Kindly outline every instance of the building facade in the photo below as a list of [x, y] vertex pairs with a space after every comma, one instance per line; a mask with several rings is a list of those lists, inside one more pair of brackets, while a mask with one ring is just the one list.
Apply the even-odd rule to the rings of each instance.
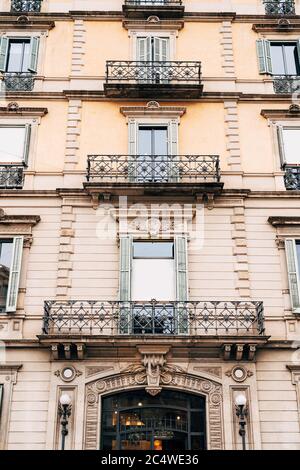
[[72, 403], [66, 449], [152, 449], [161, 450], [241, 449], [241, 444], [234, 398], [241, 393], [247, 398], [246, 447], [252, 449], [300, 449], [300, 101], [300, 1], [226, 0], [221, 2], [198, 0], [0, 0], [0, 275], [0, 449], [59, 449], [61, 445], [59, 398], [67, 392]]

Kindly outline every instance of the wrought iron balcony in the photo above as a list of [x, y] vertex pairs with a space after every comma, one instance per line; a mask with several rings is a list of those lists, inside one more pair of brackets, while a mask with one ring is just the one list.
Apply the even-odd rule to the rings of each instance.
[[284, 170], [285, 170], [285, 174], [284, 178], [285, 184], [286, 189], [291, 190], [300, 190], [300, 165], [285, 165]]
[[34, 75], [30, 73], [5, 73], [3, 76], [3, 83], [4, 81], [6, 91], [32, 91], [34, 87], [34, 83], [35, 75]]
[[155, 335], [174, 336], [178, 335], [201, 336], [258, 336], [264, 334], [264, 316], [263, 303], [258, 301], [192, 301], [180, 302], [176, 301], [160, 302], [153, 300], [146, 302], [134, 302], [83, 300], [75, 300], [63, 301], [49, 300], [44, 302], [44, 314], [43, 333], [47, 335], [103, 335], [107, 336], [126, 335]]
[[263, 2], [265, 6], [265, 11], [266, 15], [275, 16], [284, 16], [295, 15], [295, 4], [294, 0], [273, 0], [271, 1], [267, 0]]
[[0, 188], [3, 189], [19, 189], [23, 187], [24, 173], [24, 167], [21, 165], [0, 165]]
[[275, 93], [280, 94], [291, 94], [300, 91], [300, 76], [288, 75], [284, 75], [282, 76], [274, 76], [274, 89]]
[[37, 13], [35, 12], [40, 12], [42, 0], [11, 0], [11, 12], [17, 12], [15, 13], [26, 12], [32, 12]]
[[138, 185], [151, 184], [157, 185], [162, 184], [174, 184], [220, 183], [220, 178], [219, 157], [214, 155], [88, 155], [87, 181], [93, 183], [100, 182], [113, 184], [118, 183]]
[[183, 16], [184, 12], [184, 7], [181, 0], [125, 0], [123, 7], [123, 11], [126, 18], [147, 18], [151, 15], [159, 15], [160, 18], [179, 18]]
[[189, 61], [107, 61], [106, 66], [106, 82], [104, 86], [105, 93], [107, 97], [150, 98], [196, 98], [201, 96], [203, 87], [201, 83], [201, 63]]

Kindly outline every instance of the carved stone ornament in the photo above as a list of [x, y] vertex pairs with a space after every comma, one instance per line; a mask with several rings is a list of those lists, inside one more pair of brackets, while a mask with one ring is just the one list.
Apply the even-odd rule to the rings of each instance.
[[99, 445], [99, 432], [100, 412], [99, 401], [102, 395], [144, 388], [150, 393], [155, 396], [163, 387], [185, 392], [191, 392], [206, 397], [206, 401], [208, 421], [208, 434], [207, 436], [208, 448], [214, 450], [221, 450], [223, 446], [222, 413], [222, 385], [216, 381], [188, 373], [178, 366], [165, 364], [165, 356], [151, 354], [147, 355], [143, 355], [142, 364], [131, 364], [119, 373], [107, 377], [92, 381], [86, 385], [85, 396], [86, 403], [85, 414], [85, 439], [84, 448], [88, 450], [98, 449]]
[[65, 382], [70, 382], [74, 380], [77, 377], [81, 375], [82, 375], [82, 371], [79, 370], [72, 366], [67, 365], [61, 369], [55, 371], [54, 374], [55, 375]]
[[236, 366], [235, 366], [231, 369], [225, 372], [225, 373], [227, 376], [232, 378], [235, 382], [240, 382], [238, 383], [245, 381], [247, 378], [252, 376], [253, 374], [253, 372], [249, 370], [242, 366], [238, 365]]

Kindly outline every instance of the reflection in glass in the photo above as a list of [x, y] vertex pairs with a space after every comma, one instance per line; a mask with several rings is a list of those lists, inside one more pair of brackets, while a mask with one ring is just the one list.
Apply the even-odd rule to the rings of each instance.
[[271, 43], [271, 51], [272, 67], [272, 71], [274, 75], [299, 75], [299, 59], [298, 54], [297, 47], [296, 43], [275, 43]]
[[8, 72], [28, 72], [29, 63], [30, 47], [30, 40], [9, 40], [8, 58], [6, 70]]
[[24, 151], [25, 139], [26, 131], [25, 126], [4, 126], [0, 128], [0, 163], [13, 163], [22, 162], [24, 158]]

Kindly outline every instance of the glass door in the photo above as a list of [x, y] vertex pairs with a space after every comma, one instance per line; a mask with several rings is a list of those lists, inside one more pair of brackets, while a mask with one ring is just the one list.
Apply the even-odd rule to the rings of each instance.
[[157, 126], [153, 127], [147, 126], [139, 126], [138, 133], [137, 165], [137, 180], [140, 182], [168, 182], [170, 177], [170, 163], [168, 157], [168, 126]]

